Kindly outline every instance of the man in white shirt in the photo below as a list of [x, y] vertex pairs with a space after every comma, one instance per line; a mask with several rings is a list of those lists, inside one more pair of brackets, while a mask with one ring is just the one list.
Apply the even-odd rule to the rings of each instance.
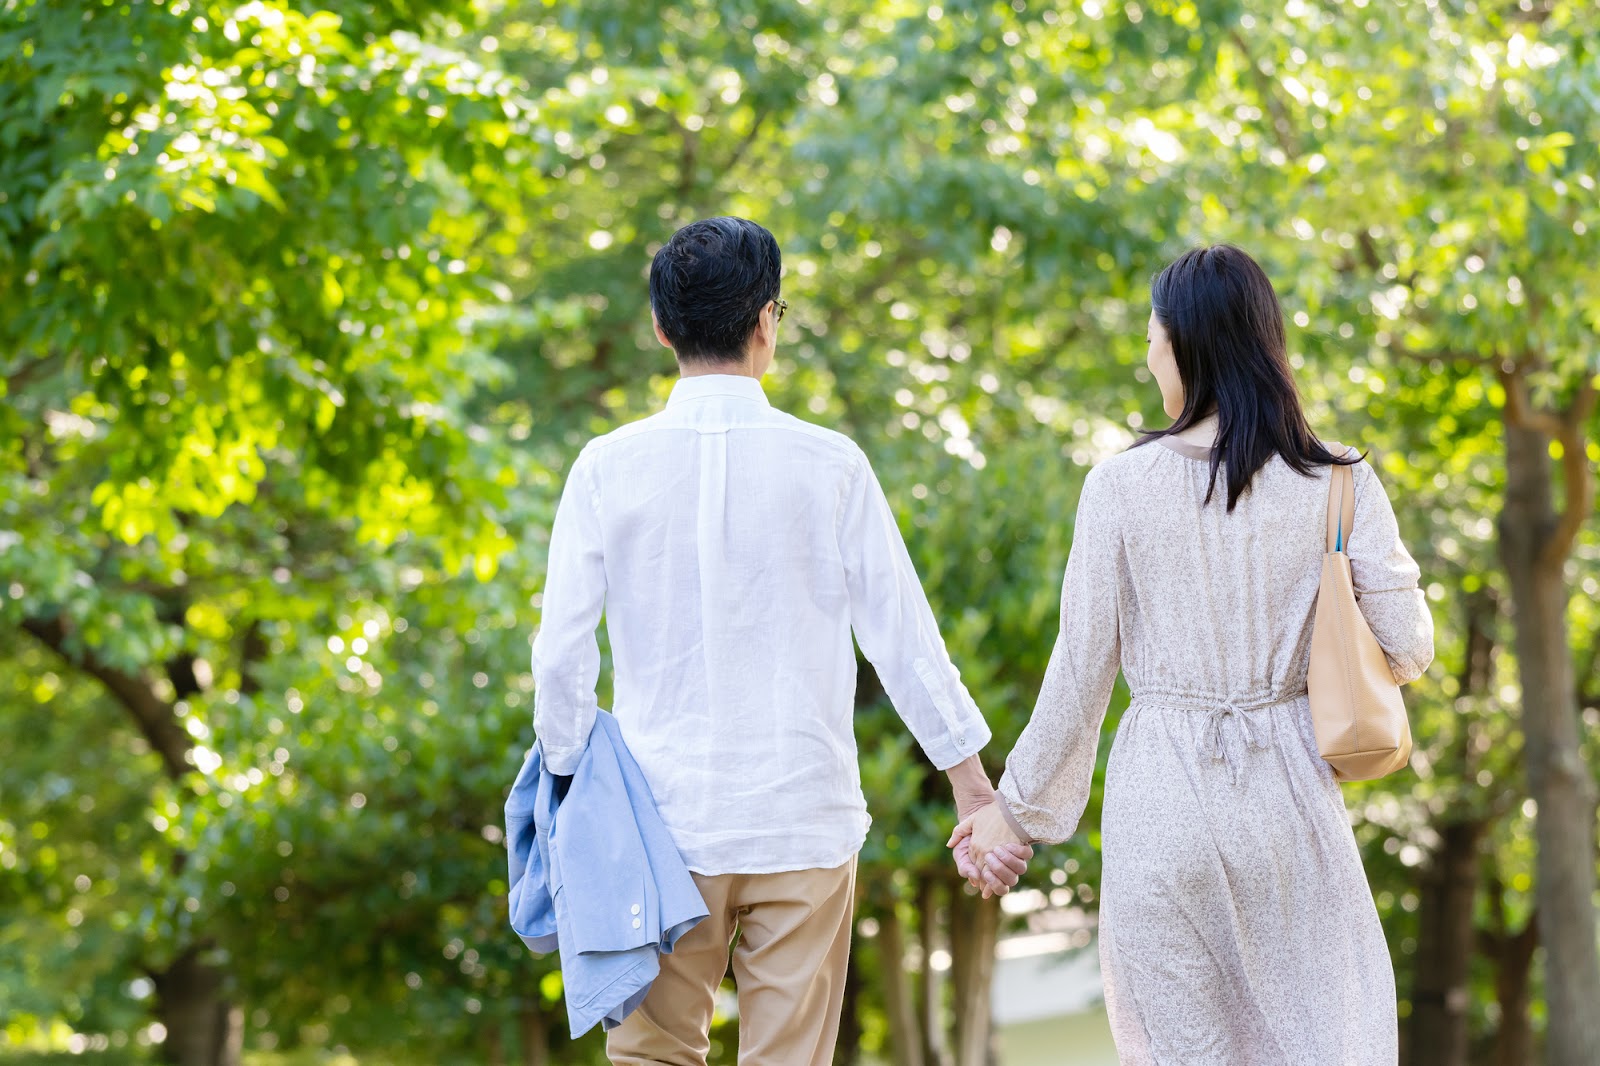
[[[759, 382], [772, 360], [781, 316], [779, 248], [769, 231], [743, 218], [712, 218], [685, 226], [655, 255], [649, 278], [656, 337], [676, 353], [681, 375], [663, 411], [589, 442], [569, 472], [551, 537], [541, 625], [533, 647], [537, 729], [546, 765], [557, 775], [574, 771], [595, 720], [599, 655], [595, 632], [603, 611], [612, 643], [615, 719], [712, 914], [667, 954], [643, 1005], [609, 1036], [608, 1053], [613, 1063], [704, 1062], [716, 988], [731, 956], [739, 991], [741, 1063], [830, 1063], [836, 1038], [852, 923], [855, 862], [870, 822], [861, 790], [852, 722], [857, 669], [851, 631], [925, 755], [951, 778], [959, 820], [994, 799], [977, 755], [991, 734], [948, 656], [887, 501], [864, 454], [849, 438], [770, 408]], [[1014, 885], [1032, 851], [999, 852], [988, 868], [962, 870], [989, 893]]]

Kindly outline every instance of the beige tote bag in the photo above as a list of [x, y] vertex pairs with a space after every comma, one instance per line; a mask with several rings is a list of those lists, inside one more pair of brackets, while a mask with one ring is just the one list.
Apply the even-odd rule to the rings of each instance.
[[1323, 557], [1320, 586], [1315, 609], [1308, 680], [1309, 700], [1319, 752], [1342, 782], [1380, 778], [1408, 764], [1413, 742], [1402, 697], [1386, 657], [1357, 605], [1349, 558], [1343, 549], [1353, 526], [1354, 498], [1352, 467], [1336, 465], [1332, 467], [1327, 524], [1327, 550]]

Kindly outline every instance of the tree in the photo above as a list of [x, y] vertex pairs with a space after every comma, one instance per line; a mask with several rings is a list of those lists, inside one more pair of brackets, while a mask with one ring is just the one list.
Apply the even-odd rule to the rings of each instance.
[[[498, 299], [479, 273], [486, 206], [509, 218], [517, 203], [514, 167], [532, 148], [522, 104], [508, 80], [415, 35], [450, 5], [349, 3], [307, 13], [290, 4], [222, 4], [7, 4], [0, 28], [0, 260], [3, 448], [0, 452], [0, 626], [35, 643], [12, 661], [51, 670], [35, 701], [73, 715], [62, 737], [100, 735], [135, 762], [108, 788], [83, 778], [98, 762], [78, 757], [59, 771], [78, 793], [127, 808], [142, 791], [149, 808], [103, 850], [71, 841], [72, 826], [35, 822], [32, 843], [7, 850], [8, 869], [88, 905], [70, 912], [105, 919], [97, 934], [132, 933], [116, 950], [147, 975], [170, 1062], [237, 1062], [244, 1018], [236, 993], [249, 984], [214, 922], [237, 886], [206, 873], [294, 847], [288, 835], [257, 854], [235, 832], [251, 798], [291, 795], [272, 680], [308, 671], [351, 699], [381, 683], [370, 667], [335, 673], [316, 625], [348, 631], [347, 603], [365, 579], [390, 590], [470, 567], [486, 579], [509, 544], [506, 485], [529, 475], [469, 420], [463, 403], [495, 371], [461, 323], [469, 309]], [[92, 875], [60, 869], [57, 835]], [[67, 1011], [81, 1021], [122, 1015], [86, 1002]], [[139, 884], [125, 901], [94, 885]], [[282, 813], [266, 808], [267, 827], [282, 834]]]
[[[1256, 86], [1261, 144], [1271, 145], [1258, 180], [1280, 191], [1291, 226], [1309, 246], [1299, 258], [1322, 282], [1312, 287], [1326, 324], [1369, 344], [1379, 364], [1412, 361], [1491, 398], [1503, 419], [1505, 479], [1497, 542], [1515, 634], [1528, 788], [1537, 810], [1539, 924], [1546, 934], [1549, 1062], [1583, 1062], [1600, 1042], [1600, 1020], [1583, 1005], [1600, 1000], [1600, 953], [1595, 946], [1595, 776], [1582, 749], [1567, 616], [1572, 593], [1565, 567], [1592, 511], [1596, 379], [1595, 337], [1600, 318], [1600, 290], [1581, 264], [1596, 211], [1592, 44], [1579, 6], [1547, 2], [1460, 16], [1416, 5], [1396, 5], [1351, 19], [1297, 4], [1259, 23], [1273, 45], [1241, 45], [1245, 84]], [[1357, 47], [1372, 37], [1406, 43], [1402, 52]], [[1374, 126], [1357, 100], [1388, 109]], [[1552, 457], [1564, 491], [1560, 509], [1554, 504]]]

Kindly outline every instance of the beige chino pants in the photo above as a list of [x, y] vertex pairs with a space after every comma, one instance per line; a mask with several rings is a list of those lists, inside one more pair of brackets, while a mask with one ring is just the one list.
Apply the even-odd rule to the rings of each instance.
[[839, 867], [772, 874], [693, 876], [710, 914], [661, 959], [661, 970], [642, 1005], [608, 1035], [607, 1054], [617, 1066], [702, 1066], [707, 1059], [715, 994], [728, 966], [730, 943], [739, 934], [731, 953], [739, 1004], [739, 1063], [743, 1066], [827, 1066], [832, 1062], [846, 977], [853, 912], [856, 859]]

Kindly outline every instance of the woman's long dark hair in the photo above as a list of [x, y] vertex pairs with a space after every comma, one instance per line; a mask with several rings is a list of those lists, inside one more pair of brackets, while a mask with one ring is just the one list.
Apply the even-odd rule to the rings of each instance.
[[1245, 252], [1229, 244], [1190, 250], [1161, 271], [1151, 285], [1153, 310], [1169, 337], [1184, 391], [1184, 410], [1169, 428], [1144, 434], [1135, 447], [1184, 431], [1216, 411], [1219, 432], [1212, 452], [1207, 504], [1215, 491], [1219, 471], [1225, 465], [1229, 512], [1248, 488], [1254, 476], [1276, 453], [1296, 472], [1310, 477], [1316, 465], [1354, 465], [1360, 458], [1335, 456], [1313, 435], [1306, 420], [1288, 362], [1282, 310], [1272, 284], [1260, 266]]

